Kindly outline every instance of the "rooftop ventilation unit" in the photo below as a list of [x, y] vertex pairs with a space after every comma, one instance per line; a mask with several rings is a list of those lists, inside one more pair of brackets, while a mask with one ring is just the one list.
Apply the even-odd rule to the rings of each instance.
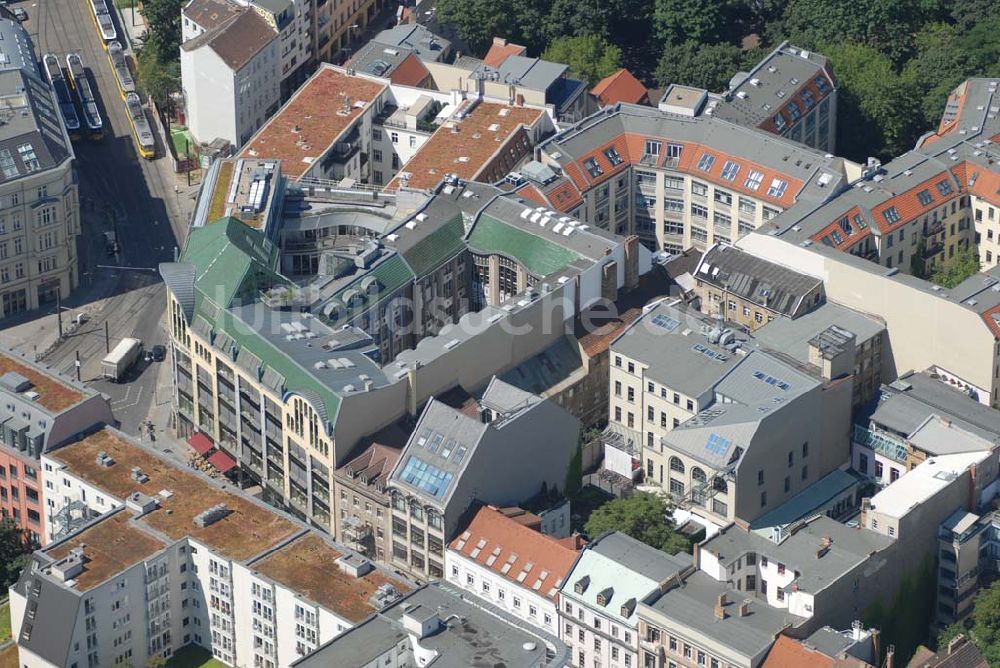
[[200, 528], [205, 528], [219, 521], [229, 515], [230, 511], [226, 503], [221, 503], [207, 509], [193, 518], [194, 524]]

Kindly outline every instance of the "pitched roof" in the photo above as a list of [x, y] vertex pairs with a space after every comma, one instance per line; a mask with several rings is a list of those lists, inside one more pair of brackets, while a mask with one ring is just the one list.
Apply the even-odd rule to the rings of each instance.
[[528, 49], [524, 46], [515, 44], [501, 38], [494, 38], [493, 42], [489, 50], [483, 59], [484, 64], [490, 67], [497, 68], [510, 56], [517, 56], [524, 55]]
[[450, 549], [526, 588], [531, 589], [552, 600], [556, 599], [558, 590], [577, 558], [578, 551], [570, 548], [553, 538], [528, 527], [491, 506], [482, 506], [475, 513], [460, 535], [451, 542]]
[[275, 29], [254, 10], [249, 7], [241, 13], [219, 23], [216, 27], [181, 45], [188, 52], [206, 45], [210, 48], [233, 70], [240, 70], [248, 63], [278, 35]]
[[573, 251], [539, 235], [535, 235], [507, 224], [489, 215], [483, 214], [469, 236], [469, 245], [480, 252], [489, 254], [499, 253], [515, 259], [530, 272], [539, 276], [545, 276], [562, 270], [581, 257]]
[[957, 636], [949, 646], [940, 650], [936, 653], [932, 653], [923, 648], [916, 654], [906, 668], [988, 668], [989, 664], [975, 645], [963, 636]]
[[182, 10], [184, 17], [207, 31], [211, 30], [228, 21], [231, 17], [239, 14], [243, 9], [240, 5], [230, 0], [191, 0]]
[[833, 659], [817, 651], [807, 647], [800, 641], [784, 636], [779, 636], [762, 664], [762, 668], [832, 668], [835, 663]]
[[426, 79], [431, 76], [429, 71], [422, 62], [416, 55], [411, 53], [402, 60], [389, 77], [391, 82], [394, 84], [417, 87], [421, 86]]
[[633, 104], [648, 104], [648, 92], [646, 88], [629, 70], [622, 68], [613, 74], [606, 77], [596, 84], [591, 90], [591, 94], [595, 96], [601, 106], [607, 106], [622, 102]]

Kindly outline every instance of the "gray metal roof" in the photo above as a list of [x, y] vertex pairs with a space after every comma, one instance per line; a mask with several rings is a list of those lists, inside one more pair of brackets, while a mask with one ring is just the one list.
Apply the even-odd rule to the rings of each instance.
[[[642, 605], [643, 610], [649, 610], [654, 621], [662, 617], [672, 622], [676, 628], [686, 628], [708, 637], [734, 654], [749, 659], [759, 656], [769, 648], [777, 634], [784, 628], [801, 624], [806, 619], [776, 608], [772, 608], [754, 597], [749, 600], [749, 614], [740, 618], [735, 610], [747, 594], [730, 589], [725, 583], [718, 582], [702, 571], [695, 571], [679, 585], [671, 588], [652, 603]], [[728, 603], [724, 608], [727, 613], [725, 619], [717, 619], [714, 610], [720, 594], [726, 594]]]
[[[560, 641], [518, 621], [496, 608], [485, 603], [468, 601], [442, 584], [434, 583], [418, 589], [330, 641], [309, 655], [292, 664], [298, 668], [367, 665], [409, 638], [422, 648], [436, 655], [433, 661], [434, 668], [466, 668], [470, 666], [537, 666], [544, 662], [547, 642], [557, 648], [557, 656], [564, 656], [565, 648]], [[407, 612], [420, 620], [434, 614], [443, 622], [438, 631], [420, 639], [410, 635], [403, 625], [403, 617]]]
[[68, 665], [70, 647], [74, 634], [80, 598], [75, 591], [49, 580], [43, 574], [34, 572], [35, 567], [43, 564], [43, 558], [35, 555], [13, 587], [26, 601], [26, 610], [35, 605], [34, 622], [26, 618], [22, 622], [21, 635], [13, 639], [20, 646], [54, 665]]
[[541, 401], [540, 397], [494, 376], [489, 383], [480, 400], [481, 404], [497, 412], [504, 413], [512, 413], [531, 406]]
[[955, 425], [952, 421], [934, 415], [928, 417], [916, 430], [909, 435], [907, 440], [917, 448], [926, 452], [931, 455], [940, 455], [989, 450], [998, 444], [995, 440], [986, 440], [969, 431]]
[[433, 33], [424, 26], [417, 24], [401, 24], [378, 33], [372, 41], [382, 45], [410, 50], [426, 62], [435, 62], [441, 60], [442, 56], [451, 48], [449, 41]]
[[511, 55], [504, 59], [498, 68], [493, 68], [483, 65], [472, 74], [473, 78], [477, 75], [518, 86], [529, 90], [546, 91], [569, 69], [566, 65], [524, 56]]
[[750, 523], [750, 528], [755, 531], [787, 526], [813, 514], [819, 509], [851, 488], [859, 486], [861, 479], [850, 471], [836, 469], [782, 503]]
[[74, 157], [51, 87], [40, 78], [30, 38], [18, 22], [0, 18], [0, 101], [0, 183], [7, 183], [30, 174], [51, 169]]
[[[752, 552], [784, 565], [797, 574], [786, 590], [797, 584], [799, 589], [811, 593], [819, 592], [864, 561], [874, 552], [883, 550], [893, 543], [893, 538], [862, 528], [852, 528], [823, 515], [811, 520], [780, 543], [776, 543], [753, 532], [732, 525], [701, 544], [701, 549], [717, 555], [722, 565], [727, 566], [748, 552]], [[825, 537], [831, 540], [829, 548], [817, 559], [817, 553]]]
[[760, 349], [778, 351], [804, 364], [809, 364], [809, 340], [833, 326], [854, 334], [856, 346], [860, 346], [885, 331], [885, 326], [873, 316], [868, 316], [852, 309], [828, 301], [795, 319], [777, 318], [754, 332], [754, 343]]
[[883, 399], [871, 417], [873, 422], [899, 434], [911, 435], [932, 413], [951, 420], [955, 425], [991, 442], [995, 442], [1000, 434], [1000, 412], [982, 404], [926, 373], [915, 373], [904, 377], [892, 385], [883, 387]]
[[715, 244], [705, 252], [695, 272], [695, 278], [715, 286], [753, 303], [794, 318], [810, 309], [819, 302], [805, 300], [806, 295], [819, 288], [818, 296], [822, 298], [822, 281], [814, 277], [800, 273], [760, 258], [726, 244]]

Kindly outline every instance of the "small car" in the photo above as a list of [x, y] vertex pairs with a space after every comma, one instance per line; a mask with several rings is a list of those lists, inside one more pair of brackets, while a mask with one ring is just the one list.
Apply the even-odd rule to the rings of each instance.
[[166, 356], [166, 350], [165, 346], [161, 345], [154, 345], [151, 350], [151, 356], [153, 361], [157, 362], [161, 362], [165, 360]]
[[25, 9], [21, 7], [16, 7], [11, 10], [14, 16], [19, 22], [23, 22], [28, 20], [28, 15]]

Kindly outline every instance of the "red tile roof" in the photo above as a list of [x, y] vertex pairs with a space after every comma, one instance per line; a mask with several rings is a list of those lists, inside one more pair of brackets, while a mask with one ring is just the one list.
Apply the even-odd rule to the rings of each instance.
[[517, 56], [524, 55], [527, 51], [526, 47], [508, 42], [506, 39], [494, 38], [494, 41], [483, 60], [484, 64], [490, 67], [497, 68], [510, 56]]
[[551, 189], [547, 195], [552, 207], [561, 212], [569, 212], [584, 202], [579, 192], [570, 181], [564, 181], [563, 183]]
[[516, 190], [518, 195], [530, 201], [543, 205], [548, 206], [549, 201], [534, 185], [528, 184]]
[[292, 97], [250, 140], [239, 156], [282, 160], [281, 171], [289, 178], [298, 179], [319, 159], [385, 89], [386, 85], [359, 76], [349, 75], [326, 64], [320, 68]]
[[762, 664], [762, 668], [832, 668], [835, 664], [835, 660], [817, 651], [807, 647], [800, 642], [786, 636], [779, 636]]
[[628, 70], [623, 68], [603, 79], [592, 88], [591, 94], [595, 96], [601, 106], [608, 106], [621, 102], [635, 104], [649, 104], [647, 88]]
[[[493, 103], [481, 102], [462, 120], [450, 120], [440, 127], [402, 168], [399, 173], [409, 173], [408, 187], [415, 189], [429, 189], [435, 187], [449, 172], [465, 180], [473, 180], [481, 176], [483, 172], [503, 150], [522, 138], [526, 145], [520, 153], [530, 152], [530, 140], [520, 129], [534, 126], [544, 114], [542, 110], [523, 107], [514, 107]], [[402, 184], [398, 174], [388, 185], [387, 189], [397, 188]]]
[[397, 66], [390, 76], [390, 81], [394, 84], [416, 87], [419, 87], [431, 76], [429, 71], [415, 54], [411, 53]]
[[996, 338], [1000, 338], [1000, 311], [1000, 306], [995, 306], [982, 314], [982, 318]]
[[572, 567], [578, 555], [578, 551], [553, 538], [526, 527], [490, 506], [481, 506], [463, 532], [450, 544], [449, 548], [489, 569], [504, 576], [510, 581], [526, 588], [531, 589], [552, 600], [556, 598], [559, 586]]
[[[901, 193], [890, 198], [871, 209], [874, 222], [883, 234], [888, 234], [909, 223], [915, 218], [936, 208], [954, 199], [960, 195], [961, 183], [956, 184], [956, 180], [950, 172], [945, 171], [934, 176]], [[937, 184], [946, 179], [952, 188], [948, 196], [942, 196], [937, 188]], [[884, 215], [887, 210], [894, 207], [899, 215], [897, 222], [889, 223]], [[925, 190], [932, 196], [927, 205], [921, 203], [919, 196]]]
[[607, 350], [614, 339], [642, 314], [642, 308], [631, 308], [612, 321], [603, 324], [579, 338], [579, 343], [588, 357], [592, 357]]

